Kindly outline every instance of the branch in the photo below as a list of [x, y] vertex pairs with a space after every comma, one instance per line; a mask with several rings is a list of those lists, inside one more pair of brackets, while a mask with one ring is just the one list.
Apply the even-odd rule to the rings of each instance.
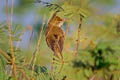
[[45, 5], [47, 7], [52, 8], [54, 6], [56, 7], [53, 9], [60, 9], [57, 11], [64, 11], [64, 9], [60, 6], [58, 4], [54, 4], [47, 2], [42, 1], [40, 0], [36, 0], [35, 3], [41, 3]]
[[82, 17], [80, 15], [80, 21], [78, 29], [77, 42], [76, 50], [75, 55], [76, 57], [78, 54], [78, 53], [80, 42], [80, 34], [82, 22]]
[[4, 52], [0, 47], [0, 54], [1, 54], [10, 62], [12, 62], [11, 58], [8, 56], [6, 52]]
[[[36, 61], [36, 57], [38, 53], [40, 47], [41, 39], [43, 31], [43, 28], [45, 24], [45, 21], [44, 21], [43, 20], [41, 32], [40, 33], [39, 38], [36, 49], [35, 50], [33, 53], [32, 60], [31, 58], [30, 66], [32, 69], [32, 73], [33, 75], [35, 61]], [[45, 17], [44, 19], [45, 20]]]
[[29, 41], [28, 50], [32, 49], [31, 48], [32, 41], [33, 31], [32, 26], [28, 26], [28, 28], [31, 32], [30, 38]]
[[8, 6], [8, 0], [6, 0], [6, 5], [7, 19], [8, 25], [9, 39], [10, 47], [11, 49], [12, 61], [11, 60], [12, 63], [14, 76], [16, 80], [17, 80], [16, 66], [15, 61], [14, 51], [12, 39], [12, 34], [11, 25], [13, 24], [11, 24], [13, 12], [13, 2], [15, 1], [12, 0], [11, 3], [12, 1], [11, 14], [11, 22], [10, 20]]
[[66, 38], [68, 31], [69, 33], [70, 23], [70, 19], [68, 19], [67, 22], [67, 28], [65, 34], [65, 38]]

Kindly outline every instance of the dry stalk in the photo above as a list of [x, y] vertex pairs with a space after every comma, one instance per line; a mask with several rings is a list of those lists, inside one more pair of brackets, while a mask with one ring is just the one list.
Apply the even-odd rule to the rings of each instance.
[[[57, 12], [56, 11], [50, 19], [50, 21], [49, 19], [47, 24], [50, 25], [51, 20], [56, 16]], [[53, 27], [52, 25], [46, 35], [46, 38], [48, 36], [50, 31], [51, 31]]]
[[76, 57], [78, 54], [78, 53], [80, 42], [80, 34], [82, 22], [82, 17], [80, 17], [80, 22], [78, 28], [77, 41], [77, 43], [75, 55]]
[[[8, 4], [8, 0], [6, 0], [6, 6], [7, 18], [8, 26], [9, 38], [9, 42], [11, 50], [12, 62], [13, 71], [15, 79], [17, 80], [17, 76], [16, 67], [15, 60], [14, 51], [12, 39], [12, 33], [11, 26], [12, 26], [9, 15]], [[13, 2], [15, 1], [12, 0], [11, 14], [11, 18], [13, 14]], [[12, 18], [11, 19], [12, 21]]]
[[45, 17], [44, 20], [42, 24], [42, 28], [40, 32], [39, 38], [35, 51], [33, 53], [32, 60], [31, 58], [30, 66], [32, 69], [32, 75], [34, 71], [34, 65], [36, 61], [36, 57], [38, 53], [40, 47], [41, 39], [43, 31], [43, 30], [45, 23]]

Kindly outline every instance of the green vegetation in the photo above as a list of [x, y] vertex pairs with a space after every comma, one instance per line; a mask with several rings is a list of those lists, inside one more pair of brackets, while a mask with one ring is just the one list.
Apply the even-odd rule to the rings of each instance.
[[[7, 14], [12, 13], [10, 16], [7, 15], [5, 16], [9, 18], [5, 20], [7, 21], [0, 22], [0, 80], [119, 80], [120, 78], [120, 15], [118, 14], [114, 14], [106, 12], [101, 7], [105, 8], [110, 9], [116, 5], [116, 0], [108, 0], [110, 1], [104, 0], [59, 0], [45, 1], [39, 2], [41, 1], [25, 0], [18, 0], [18, 2], [18, 3], [14, 8], [13, 3], [11, 6], [5, 7], [9, 4], [4, 4], [4, 9], [6, 10], [10, 10], [5, 12]], [[66, 33], [65, 38], [65, 40], [63, 52], [64, 60], [65, 62], [61, 71], [59, 73], [60, 67], [61, 69], [62, 64], [61, 60], [55, 61], [53, 65], [54, 69], [52, 72], [51, 69], [50, 69], [53, 57], [53, 53], [49, 48], [46, 43], [45, 36], [46, 27], [50, 17], [58, 10], [60, 11], [56, 14], [59, 16], [66, 19], [66, 20], [63, 27], [62, 27]], [[20, 17], [22, 16], [27, 17], [23, 14], [28, 14], [32, 12], [34, 12], [37, 18], [37, 19], [32, 20], [34, 21], [32, 25], [29, 25], [25, 26], [24, 23], [20, 22], [14, 22], [14, 20], [10, 21], [12, 16], [16, 15]], [[21, 42], [25, 42], [23, 38], [21, 37], [25, 36], [25, 33], [29, 33], [30, 36], [28, 40], [28, 44], [24, 44]], [[81, 17], [82, 19], [82, 24], [81, 28], [79, 28], [80, 20]], [[7, 3], [9, 0], [5, 0], [3, 1]], [[35, 57], [32, 63], [33, 56], [35, 56]], [[36, 55], [32, 54], [34, 53], [38, 53]], [[17, 1], [17, 0], [10, 0], [12, 1]], [[77, 52], [77, 55], [74, 54]], [[13, 9], [13, 13], [12, 12], [12, 8]], [[80, 29], [80, 33], [79, 31], [78, 29]], [[27, 46], [27, 48], [25, 47], [23, 46]]]

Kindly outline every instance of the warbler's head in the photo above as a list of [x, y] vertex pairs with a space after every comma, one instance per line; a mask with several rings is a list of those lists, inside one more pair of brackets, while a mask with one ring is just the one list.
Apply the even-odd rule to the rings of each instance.
[[49, 24], [60, 27], [62, 26], [65, 20], [58, 16], [54, 16], [49, 22]]

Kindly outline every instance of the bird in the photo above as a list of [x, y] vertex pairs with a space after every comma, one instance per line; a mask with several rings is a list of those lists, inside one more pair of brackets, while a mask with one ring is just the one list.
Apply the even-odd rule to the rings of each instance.
[[65, 35], [64, 37], [65, 33], [64, 30], [61, 28], [64, 22], [64, 18], [63, 20], [61, 17], [54, 15], [53, 16], [50, 20], [49, 20], [45, 35], [46, 37], [46, 41], [49, 48], [54, 52], [54, 56], [58, 58], [59, 58], [58, 54], [60, 54], [60, 55], [63, 60], [62, 50], [63, 52], [64, 41]]

